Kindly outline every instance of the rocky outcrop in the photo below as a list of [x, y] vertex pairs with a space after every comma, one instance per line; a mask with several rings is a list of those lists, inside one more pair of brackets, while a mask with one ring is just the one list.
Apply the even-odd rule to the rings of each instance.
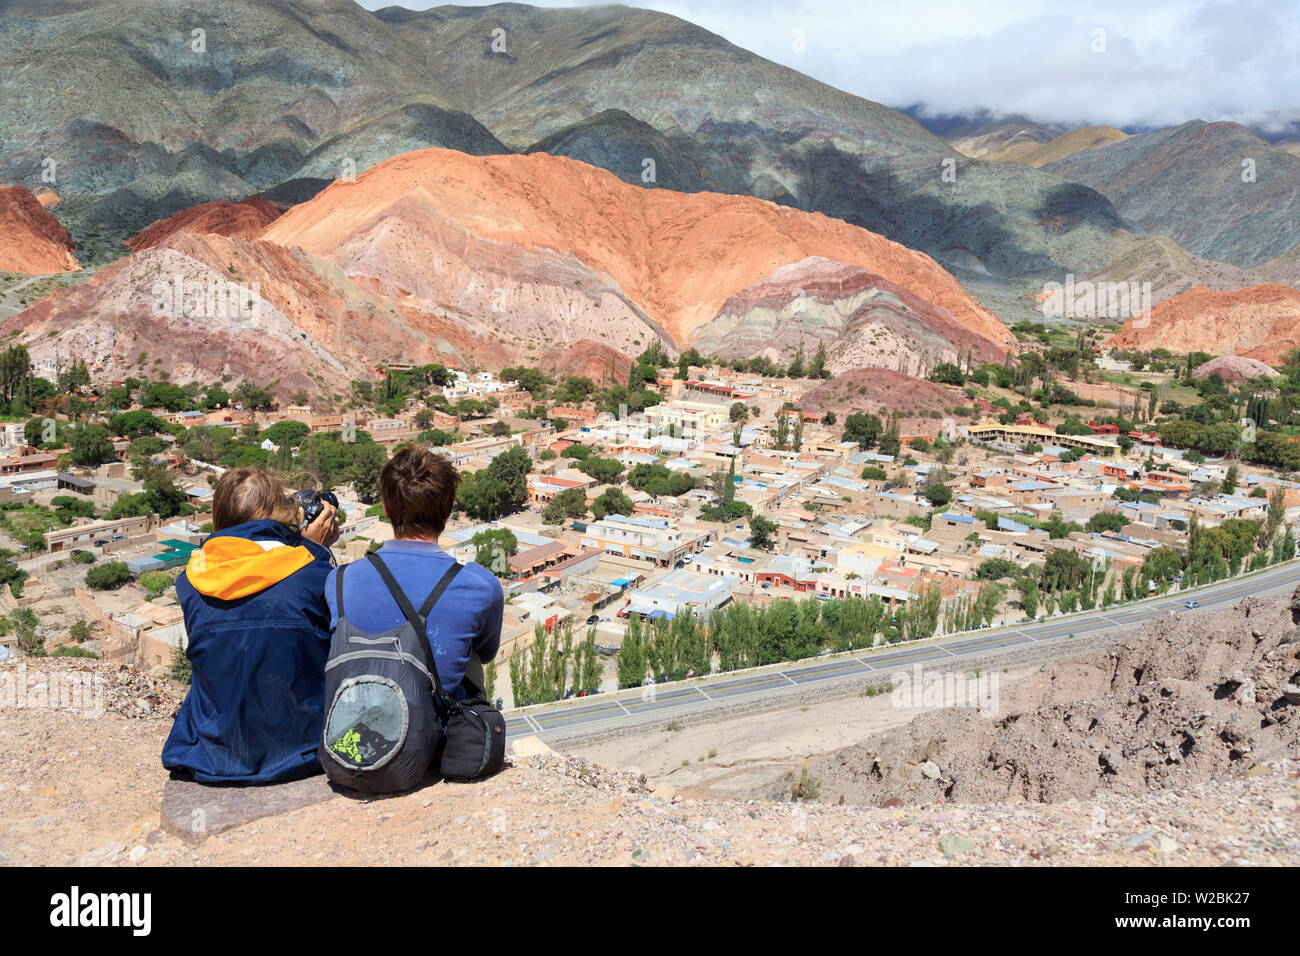
[[1296, 598], [1246, 599], [1232, 609], [1187, 618], [1172, 611], [1115, 644], [1107, 652], [1048, 664], [1001, 696], [992, 713], [959, 707], [930, 706], [905, 726], [892, 729], [813, 764], [808, 772], [822, 779], [822, 794], [845, 794], [845, 801], [875, 805], [900, 803], [1088, 800], [1103, 792], [1141, 792], [1190, 786], [1218, 778], [1269, 772], [1267, 764], [1300, 756], [1300, 688], [1294, 687], [1300, 670], [1300, 644], [1294, 643]]
[[[156, 224], [133, 240], [133, 256], [106, 269], [83, 289], [63, 291], [8, 320], [34, 354], [50, 349], [129, 369], [140, 348], [167, 362], [181, 381], [225, 364], [220, 374], [255, 373], [330, 395], [339, 369], [366, 378], [381, 361], [470, 361], [490, 369], [523, 362], [601, 380], [611, 375], [625, 382], [633, 357], [657, 339], [671, 352], [691, 345], [737, 357], [829, 342], [831, 370], [878, 364], [912, 373], [969, 352], [982, 359], [998, 359], [1014, 336], [931, 258], [847, 223], [745, 197], [641, 189], [582, 162], [546, 155], [486, 157], [433, 148], [379, 163], [352, 182], [340, 180], [282, 215], [265, 199], [203, 205]], [[284, 322], [262, 330], [273, 357], [235, 348], [248, 328], [233, 324], [229, 342], [201, 346], [188, 340], [184, 315], [175, 337], [163, 333], [165, 317], [151, 312], [149, 287], [176, 277], [205, 284], [240, 281], [259, 286], [254, 298]], [[294, 369], [294, 343], [304, 350], [302, 368]]]
[[1212, 354], [1242, 356], [1276, 366], [1288, 351], [1300, 345], [1300, 290], [1290, 286], [1268, 284], [1232, 291], [1211, 291], [1201, 287], [1194, 288], [1155, 307], [1149, 319], [1133, 319], [1107, 341], [1108, 345], [1126, 348], [1152, 349], [1162, 347], [1177, 353], [1204, 351]]
[[154, 223], [127, 241], [127, 247], [137, 252], [158, 245], [174, 233], [182, 231], [254, 238], [282, 213], [271, 201], [258, 197], [251, 197], [238, 203], [220, 201], [201, 204]]
[[1217, 357], [1196, 367], [1193, 373], [1195, 378], [1206, 379], [1217, 374], [1227, 383], [1234, 384], [1260, 377], [1274, 378], [1280, 375], [1277, 370], [1257, 360], [1234, 355]]
[[35, 195], [22, 186], [0, 187], [0, 271], [39, 275], [77, 270], [80, 266], [75, 257], [75, 245], [69, 233]]
[[918, 430], [932, 432], [938, 429], [948, 409], [969, 404], [969, 400], [957, 389], [910, 376], [889, 368], [867, 367], [847, 370], [806, 393], [801, 404], [803, 411], [819, 413], [834, 411], [842, 423], [844, 416], [859, 411], [878, 414], [885, 410], [896, 410], [903, 416], [902, 427], [906, 431], [913, 427]]
[[616, 384], [626, 384], [634, 361], [632, 357], [608, 346], [589, 340], [581, 340], [561, 349], [550, 350], [542, 355], [538, 366], [558, 382], [570, 376], [588, 378], [599, 385]]

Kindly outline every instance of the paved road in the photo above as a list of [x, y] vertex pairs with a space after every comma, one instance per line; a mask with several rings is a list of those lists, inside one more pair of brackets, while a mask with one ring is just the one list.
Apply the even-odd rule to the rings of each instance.
[[[510, 736], [538, 735], [543, 741], [607, 730], [648, 720], [701, 712], [717, 706], [719, 702], [737, 703], [790, 692], [791, 687], [808, 687], [850, 681], [872, 672], [891, 671], [917, 664], [937, 664], [1005, 648], [1015, 648], [1116, 629], [1130, 629], [1173, 608], [1190, 615], [1235, 603], [1247, 595], [1266, 596], [1288, 592], [1300, 584], [1300, 561], [1285, 565], [1196, 589], [1034, 624], [1015, 625], [911, 645], [862, 651], [848, 655], [714, 677], [705, 680], [659, 686], [654, 688], [632, 689], [531, 708], [507, 714], [507, 731]], [[1202, 606], [1190, 611], [1183, 606], [1191, 598]]]

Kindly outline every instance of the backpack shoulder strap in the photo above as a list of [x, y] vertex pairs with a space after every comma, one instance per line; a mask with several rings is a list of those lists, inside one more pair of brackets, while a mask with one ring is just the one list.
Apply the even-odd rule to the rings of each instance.
[[415, 631], [424, 649], [430, 672], [434, 681], [437, 696], [440, 700], [448, 701], [442, 686], [434, 655], [427, 636], [427, 616], [448, 586], [463, 567], [459, 562], [454, 562], [439, 581], [418, 613], [405, 593], [378, 554], [372, 553], [367, 556], [392, 596]]
[[343, 572], [344, 568], [341, 566], [335, 569], [336, 587], [336, 620], [340, 622], [343, 621], [345, 616], [343, 608]]
[[454, 559], [452, 565], [439, 581], [421, 607], [418, 612], [421, 618], [427, 619], [437, 602], [441, 597], [443, 593], [450, 585], [456, 576], [465, 566]]

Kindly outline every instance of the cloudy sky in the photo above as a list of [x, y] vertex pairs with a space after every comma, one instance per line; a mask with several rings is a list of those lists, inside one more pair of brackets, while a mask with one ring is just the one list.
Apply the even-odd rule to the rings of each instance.
[[[1126, 128], [1170, 125], [1190, 119], [1234, 120], [1265, 129], [1300, 120], [1300, 0], [863, 0], [649, 0], [632, 5], [665, 11], [698, 24], [743, 47], [853, 93], [897, 107], [924, 102], [933, 113], [967, 113], [984, 107], [998, 113], [1022, 113], [1040, 121], [1118, 125]], [[582, 6], [563, 0], [533, 0], [538, 6]], [[371, 10], [396, 0], [361, 0]], [[421, 9], [434, 4], [407, 0], [405, 6]], [[804, 50], [795, 50], [796, 31], [802, 31]]]

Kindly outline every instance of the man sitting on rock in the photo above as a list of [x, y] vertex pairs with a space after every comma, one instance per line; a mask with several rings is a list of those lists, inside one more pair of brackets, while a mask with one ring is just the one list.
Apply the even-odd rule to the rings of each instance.
[[[421, 444], [400, 450], [382, 469], [380, 480], [381, 498], [385, 515], [392, 524], [395, 539], [382, 545], [378, 554], [412, 604], [419, 607], [455, 560], [437, 544], [453, 507], [460, 476], [451, 462]], [[499, 647], [504, 603], [503, 588], [493, 573], [480, 565], [470, 562], [450, 583], [427, 622], [427, 634], [444, 691], [455, 701], [467, 698], [467, 682], [483, 690], [483, 664], [494, 657]], [[343, 575], [343, 603], [348, 621], [358, 629], [376, 635], [400, 627], [406, 618], [370, 561], [358, 561], [332, 572], [325, 586], [332, 628], [338, 625], [335, 575]]]

